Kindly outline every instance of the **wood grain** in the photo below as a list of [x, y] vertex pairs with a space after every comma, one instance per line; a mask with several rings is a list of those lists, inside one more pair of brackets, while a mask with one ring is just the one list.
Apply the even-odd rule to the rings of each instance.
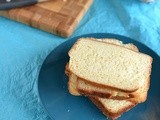
[[58, 35], [64, 37], [69, 37], [73, 32], [78, 24], [89, 8], [93, 1], [94, 0], [65, 0], [67, 1], [61, 0], [53, 0], [46, 2], [42, 3], [38, 3], [38, 4], [21, 8], [18, 8], [6, 11], [0, 11], [0, 15], [8, 18], [25, 24], [42, 30]]

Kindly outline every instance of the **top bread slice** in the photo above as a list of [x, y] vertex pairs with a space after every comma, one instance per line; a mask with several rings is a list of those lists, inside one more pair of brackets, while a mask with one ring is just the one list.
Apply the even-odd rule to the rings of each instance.
[[[83, 83], [85, 82], [79, 79], [78, 81], [78, 77], [73, 73], [69, 72], [68, 63], [66, 66], [66, 71], [65, 71], [66, 73], [69, 77], [68, 87], [69, 91], [72, 95], [80, 95], [80, 93], [78, 92], [84, 93], [84, 89], [85, 91], [83, 84], [87, 85], [86, 84], [88, 83]], [[112, 94], [112, 98], [115, 96], [122, 96], [123, 100], [124, 99], [129, 97], [128, 94], [125, 93], [120, 91], [121, 92], [117, 92], [119, 93], [113, 91], [112, 89], [112, 91], [104, 88], [100, 88], [96, 89], [94, 89], [98, 87], [89, 84], [87, 87], [87, 88], [91, 89], [90, 91], [86, 90], [90, 93], [90, 95], [96, 94], [97, 93], [99, 97], [102, 97], [109, 98], [110, 95], [110, 98]], [[134, 45], [130, 43], [126, 44], [123, 44], [123, 42], [116, 39], [96, 39], [92, 38], [93, 40], [97, 40], [101, 42], [114, 44], [117, 45], [122, 46], [129, 49], [139, 52], [138, 48]], [[79, 91], [78, 89], [77, 87], [79, 87]]]
[[82, 38], [77, 41], [69, 52], [70, 59], [69, 64], [69, 70], [77, 76], [82, 79], [93, 84], [95, 84], [99, 86], [108, 87], [118, 90], [128, 92], [134, 92], [140, 88], [149, 77], [150, 76], [152, 59], [151, 57], [145, 54], [136, 52], [132, 50], [124, 48], [124, 47], [107, 43], [100, 42], [90, 38]]

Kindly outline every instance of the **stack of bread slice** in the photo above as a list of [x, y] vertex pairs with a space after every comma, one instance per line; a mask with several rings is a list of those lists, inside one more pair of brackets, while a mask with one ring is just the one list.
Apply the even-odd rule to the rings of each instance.
[[65, 71], [69, 78], [68, 86], [69, 92], [73, 95], [78, 96], [83, 95], [88, 97], [106, 116], [112, 119], [117, 119], [120, 115], [129, 110], [135, 106], [139, 103], [145, 102], [147, 98], [147, 95], [150, 83], [150, 78], [152, 62], [152, 58], [148, 55], [139, 52], [138, 48], [134, 45], [130, 43], [128, 44], [124, 44], [120, 41], [115, 39], [105, 39], [85, 38], [81, 38], [75, 43], [69, 52], [70, 59], [66, 66], [66, 71]]

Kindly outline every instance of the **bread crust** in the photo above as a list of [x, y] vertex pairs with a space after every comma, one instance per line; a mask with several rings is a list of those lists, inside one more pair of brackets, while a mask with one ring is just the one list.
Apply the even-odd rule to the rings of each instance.
[[94, 91], [86, 91], [82, 89], [78, 89], [78, 91], [81, 95], [88, 96], [95, 96], [103, 98], [111, 98], [112, 96], [112, 94], [108, 93], [102, 93]]
[[94, 96], [104, 98], [116, 100], [129, 100], [133, 98], [134, 98], [133, 100], [131, 101], [136, 102], [134, 100], [135, 98], [133, 97], [135, 96], [128, 96], [130, 97], [122, 96], [112, 96], [112, 94], [110, 93], [105, 93], [93, 91], [87, 91], [82, 89], [78, 89], [78, 91], [81, 95], [88, 96]]
[[105, 116], [111, 118], [113, 120], [117, 119], [118, 118], [125, 112], [129, 111], [129, 110], [137, 105], [136, 103], [132, 103], [132, 104], [128, 106], [123, 108], [124, 109], [120, 109], [118, 112], [114, 113], [112, 113], [112, 112], [108, 110], [110, 109], [105, 108], [105, 106], [95, 97], [89, 97], [90, 100], [102, 111]]

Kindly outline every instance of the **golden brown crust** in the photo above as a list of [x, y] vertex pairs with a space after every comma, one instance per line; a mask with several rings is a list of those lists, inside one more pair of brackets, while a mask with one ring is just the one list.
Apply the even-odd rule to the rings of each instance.
[[133, 99], [133, 100], [133, 102], [137, 101], [135, 100], [134, 99], [137, 99], [132, 96], [131, 97], [119, 96], [112, 96], [112, 94], [108, 93], [102, 93], [94, 91], [87, 91], [82, 89], [78, 89], [78, 91], [81, 95], [88, 96], [94, 96], [102, 98], [106, 98], [116, 100], [128, 100]]
[[113, 113], [108, 109], [95, 97], [89, 97], [90, 100], [102, 111], [105, 116], [111, 118], [113, 120], [117, 119], [119, 117], [125, 112], [129, 111], [129, 110], [137, 105], [138, 104], [133, 103], [133, 104], [123, 108], [124, 109], [120, 109], [118, 112], [114, 113]]
[[103, 98], [111, 98], [112, 95], [108, 93], [102, 93], [94, 91], [87, 91], [82, 89], [78, 89], [78, 91], [81, 95], [88, 96], [95, 96]]

